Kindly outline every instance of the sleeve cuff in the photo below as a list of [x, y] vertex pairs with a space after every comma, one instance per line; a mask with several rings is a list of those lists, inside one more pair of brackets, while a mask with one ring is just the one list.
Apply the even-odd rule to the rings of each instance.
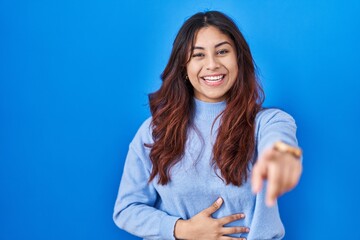
[[180, 217], [176, 217], [167, 215], [162, 218], [160, 225], [160, 233], [161, 239], [168, 240], [175, 240], [174, 233], [174, 228], [176, 221], [180, 219]]

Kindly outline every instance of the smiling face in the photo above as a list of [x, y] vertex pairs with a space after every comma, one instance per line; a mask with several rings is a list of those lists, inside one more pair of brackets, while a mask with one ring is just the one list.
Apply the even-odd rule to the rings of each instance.
[[194, 89], [194, 96], [198, 99], [207, 102], [217, 102], [225, 100], [226, 94], [234, 84], [237, 78], [238, 72], [237, 55], [234, 43], [231, 38], [223, 33], [215, 27], [209, 26], [200, 29], [196, 35], [194, 41], [193, 52], [190, 52], [191, 55], [186, 67], [189, 80]]

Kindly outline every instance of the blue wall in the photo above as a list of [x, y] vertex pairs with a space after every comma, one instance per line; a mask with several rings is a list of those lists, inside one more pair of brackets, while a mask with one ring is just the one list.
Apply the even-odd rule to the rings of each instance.
[[112, 221], [112, 211], [128, 145], [141, 122], [148, 116], [147, 94], [160, 86], [159, 76], [167, 61], [176, 32], [187, 17], [198, 11], [220, 9], [235, 19], [250, 44], [267, 97], [266, 106], [279, 106], [290, 113], [297, 119], [299, 140], [304, 150], [304, 174], [297, 188], [280, 199], [280, 208], [287, 231], [287, 239], [358, 239], [359, 193], [360, 174], [359, 139], [360, 108], [359, 104], [360, 2], [355, 0], [344, 1], [336, 0], [290, 1], [285, 0], [183, 1], [84, 1], [40, 1], [1, 0], [0, 5], [0, 239], [8, 240], [19, 239], [138, 239], [116, 228]]

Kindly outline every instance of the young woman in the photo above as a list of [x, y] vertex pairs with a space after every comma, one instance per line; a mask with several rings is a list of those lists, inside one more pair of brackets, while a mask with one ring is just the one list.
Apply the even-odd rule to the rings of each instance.
[[[249, 47], [241, 33], [232, 20], [222, 13], [215, 11], [195, 14], [185, 22], [176, 36], [169, 61], [162, 75], [162, 84], [159, 90], [149, 95], [152, 117], [144, 122], [130, 144], [113, 216], [115, 223], [121, 228], [137, 236], [147, 239], [282, 239], [284, 235], [284, 228], [279, 215], [276, 198], [287, 191], [291, 190], [298, 182], [302, 171], [301, 152], [297, 147], [296, 126], [293, 118], [279, 109], [262, 109], [263, 95], [255, 75], [255, 67]], [[267, 188], [262, 187], [263, 180], [267, 180]]]

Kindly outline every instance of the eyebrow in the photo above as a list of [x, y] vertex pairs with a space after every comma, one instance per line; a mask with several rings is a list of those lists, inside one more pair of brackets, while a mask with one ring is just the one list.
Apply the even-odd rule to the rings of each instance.
[[[222, 42], [221, 42], [215, 45], [215, 49], [216, 48], [220, 46], [225, 44], [229, 44], [231, 47], [231, 45], [228, 41], [224, 41]], [[195, 46], [191, 49], [196, 50], [194, 49], [199, 49], [203, 50], [206, 48], [198, 46]]]

